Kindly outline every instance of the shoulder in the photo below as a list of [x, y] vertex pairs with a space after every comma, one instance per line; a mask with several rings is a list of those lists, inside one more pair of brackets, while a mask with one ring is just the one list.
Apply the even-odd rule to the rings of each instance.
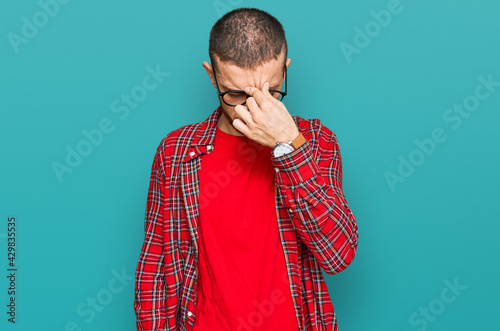
[[176, 165], [182, 162], [194, 138], [198, 140], [202, 131], [203, 122], [197, 122], [199, 123], [188, 124], [180, 127], [167, 133], [157, 146], [155, 157], [160, 166], [164, 168]]
[[169, 132], [160, 142], [158, 147], [164, 150], [171, 149], [179, 149], [180, 145], [186, 145], [186, 142], [192, 140], [197, 132], [197, 127], [198, 129], [200, 123], [191, 124], [185, 125]]

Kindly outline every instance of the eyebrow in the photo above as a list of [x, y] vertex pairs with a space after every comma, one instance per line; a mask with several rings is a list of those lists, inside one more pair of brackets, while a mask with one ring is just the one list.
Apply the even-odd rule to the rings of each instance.
[[228, 88], [227, 86], [223, 86], [225, 85], [219, 83], [219, 86], [223, 88], [225, 90], [234, 90], [243, 91], [235, 88]]

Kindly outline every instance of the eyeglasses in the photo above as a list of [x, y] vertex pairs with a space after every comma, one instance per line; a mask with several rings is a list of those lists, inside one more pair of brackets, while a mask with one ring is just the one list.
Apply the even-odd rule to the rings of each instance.
[[[218, 90], [218, 94], [222, 99], [226, 105], [233, 107], [237, 105], [244, 105], [248, 96], [245, 91], [241, 90], [230, 90], [223, 92], [220, 91], [215, 74], [215, 70], [212, 68], [213, 73], [215, 82]], [[284, 70], [285, 74], [285, 91], [269, 90], [269, 93], [274, 97], [280, 101], [287, 95], [287, 69], [285, 64]]]

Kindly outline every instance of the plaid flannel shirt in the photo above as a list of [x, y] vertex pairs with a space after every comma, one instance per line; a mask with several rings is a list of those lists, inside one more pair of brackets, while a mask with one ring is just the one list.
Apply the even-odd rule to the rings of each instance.
[[[279, 233], [286, 262], [287, 274], [299, 329], [305, 331], [334, 331], [338, 329], [336, 317], [321, 269], [328, 274], [335, 274], [346, 268], [354, 258], [358, 243], [358, 232], [356, 220], [347, 203], [342, 190], [342, 172], [341, 157], [336, 135], [317, 119], [306, 120], [298, 116], [292, 116], [300, 132], [306, 137], [306, 142], [290, 153], [276, 158], [270, 155], [275, 171], [275, 200]], [[199, 193], [198, 176], [202, 156], [212, 152], [218, 118], [222, 112], [219, 106], [205, 121], [183, 126], [167, 134], [158, 146], [152, 165], [145, 217], [145, 236], [137, 266], [134, 304], [138, 330], [191, 330], [195, 320], [198, 249], [198, 197]]]

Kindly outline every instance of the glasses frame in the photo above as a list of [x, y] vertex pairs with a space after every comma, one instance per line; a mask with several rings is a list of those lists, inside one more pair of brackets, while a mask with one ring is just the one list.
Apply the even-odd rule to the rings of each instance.
[[[224, 99], [224, 95], [228, 93], [233, 93], [237, 92], [238, 93], [242, 93], [246, 94], [246, 92], [242, 90], [230, 90], [223, 92], [221, 92], [219, 87], [217, 81], [214, 68], [212, 68], [212, 70], [214, 78], [218, 92], [218, 94], [226, 105], [233, 107], [238, 106], [227, 103]], [[269, 90], [270, 93], [275, 92], [280, 93], [280, 98], [277, 100], [282, 101], [283, 99], [287, 94], [287, 68], [285, 64], [284, 68], [285, 78], [285, 91], [271, 90]], [[239, 105], [243, 105], [246, 103], [246, 99], [245, 102], [244, 102]], [[247, 97], [248, 99], [248, 94]]]

